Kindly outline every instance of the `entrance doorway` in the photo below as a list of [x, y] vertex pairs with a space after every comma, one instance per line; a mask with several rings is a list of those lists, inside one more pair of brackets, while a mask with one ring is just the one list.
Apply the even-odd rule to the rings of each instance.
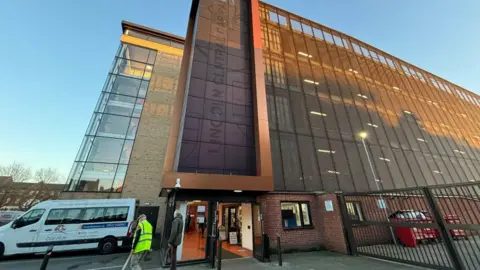
[[217, 231], [217, 227], [225, 226], [227, 234], [227, 238], [222, 244], [222, 260], [253, 256], [253, 228], [252, 203], [222, 203], [211, 201], [192, 200], [190, 201], [177, 201], [175, 204], [175, 209], [179, 210], [182, 215], [184, 222], [183, 240], [177, 251], [177, 257], [178, 261], [189, 261], [204, 260], [211, 256], [214, 248], [211, 243], [212, 235]]
[[219, 209], [218, 213], [223, 213], [219, 219], [219, 225], [225, 229], [226, 235], [226, 239], [222, 246], [222, 259], [228, 259], [245, 257], [249, 257], [253, 256], [253, 242], [252, 205], [249, 203], [221, 203], [218, 207]]

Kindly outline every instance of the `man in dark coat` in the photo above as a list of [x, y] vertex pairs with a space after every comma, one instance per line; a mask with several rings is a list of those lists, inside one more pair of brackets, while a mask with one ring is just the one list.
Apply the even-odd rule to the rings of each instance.
[[184, 224], [182, 216], [179, 210], [174, 211], [174, 219], [173, 219], [171, 231], [170, 236], [168, 242], [170, 253], [171, 260], [171, 264], [170, 269], [176, 270], [176, 261], [177, 247], [181, 244], [184, 226]]

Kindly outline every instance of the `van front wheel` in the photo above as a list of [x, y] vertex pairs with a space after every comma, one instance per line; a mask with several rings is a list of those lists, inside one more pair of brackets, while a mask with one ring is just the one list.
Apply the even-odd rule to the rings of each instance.
[[115, 251], [117, 247], [117, 240], [113, 238], [104, 238], [99, 244], [99, 250], [101, 254], [109, 254]]

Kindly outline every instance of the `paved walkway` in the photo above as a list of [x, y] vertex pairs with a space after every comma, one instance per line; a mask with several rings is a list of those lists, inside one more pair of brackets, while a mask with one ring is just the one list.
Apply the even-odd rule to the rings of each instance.
[[[284, 263], [282, 267], [279, 267], [276, 257], [273, 257], [271, 263], [262, 263], [253, 258], [243, 258], [226, 260], [222, 262], [222, 269], [229, 270], [257, 270], [280, 269], [311, 270], [331, 269], [340, 270], [348, 269], [363, 270], [386, 270], [397, 269], [401, 270], [414, 269], [424, 269], [418, 267], [399, 264], [364, 257], [352, 256], [326, 251], [322, 251], [318, 252], [310, 252], [300, 253], [284, 254]], [[202, 270], [211, 269], [209, 265], [199, 265], [185, 266], [178, 269], [184, 270]]]

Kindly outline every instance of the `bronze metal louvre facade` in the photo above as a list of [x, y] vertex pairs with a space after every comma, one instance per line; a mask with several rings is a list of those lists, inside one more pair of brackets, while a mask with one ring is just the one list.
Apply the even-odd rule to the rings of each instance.
[[[275, 191], [364, 191], [382, 189], [393, 189], [475, 181], [480, 180], [480, 97], [458, 86], [349, 36], [267, 4], [260, 3], [260, 12], [268, 112]], [[365, 130], [365, 148], [359, 134]]]

